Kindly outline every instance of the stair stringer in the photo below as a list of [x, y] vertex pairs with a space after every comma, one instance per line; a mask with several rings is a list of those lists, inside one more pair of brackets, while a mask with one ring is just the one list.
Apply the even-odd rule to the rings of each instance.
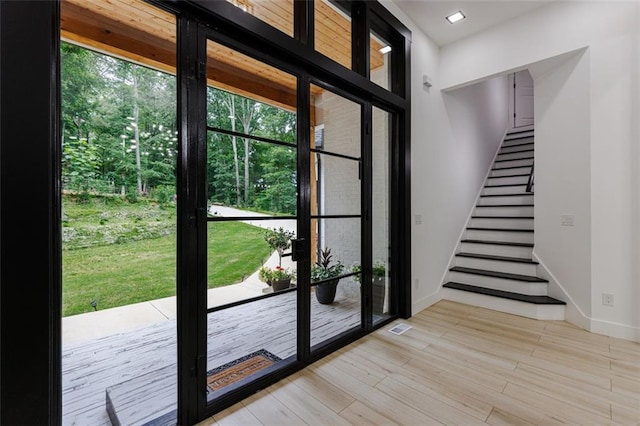
[[591, 324], [591, 320], [575, 302], [569, 294], [548, 268], [544, 262], [535, 252], [535, 246], [531, 257], [538, 262], [537, 268], [537, 276], [548, 280], [548, 295], [555, 298], [566, 302], [565, 311], [565, 320], [577, 326], [586, 330], [590, 330]]

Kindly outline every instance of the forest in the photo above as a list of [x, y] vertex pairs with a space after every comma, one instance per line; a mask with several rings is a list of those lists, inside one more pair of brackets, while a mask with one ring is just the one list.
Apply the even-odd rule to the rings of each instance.
[[[142, 196], [165, 204], [175, 198], [176, 170], [178, 147], [176, 80], [175, 76], [91, 51], [69, 43], [62, 43], [61, 52], [62, 76], [62, 165], [63, 189], [67, 192], [92, 196], [98, 194], [118, 195], [131, 202]], [[207, 94], [207, 124], [210, 130], [207, 137], [207, 186], [209, 202], [278, 214], [296, 214], [296, 114], [209, 86]], [[220, 129], [282, 142], [287, 144], [273, 144], [218, 132], [210, 129]]]
[[[175, 76], [63, 42], [61, 46], [62, 170], [63, 311], [66, 316], [176, 295], [176, 194], [178, 147], [177, 97]], [[206, 182], [209, 205], [220, 204], [277, 215], [290, 215], [296, 213], [296, 114], [212, 87], [207, 88]], [[209, 289], [239, 282], [259, 268], [270, 253], [260, 228], [237, 222], [210, 222], [207, 233], [207, 279]], [[242, 134], [260, 138], [261, 143]]]

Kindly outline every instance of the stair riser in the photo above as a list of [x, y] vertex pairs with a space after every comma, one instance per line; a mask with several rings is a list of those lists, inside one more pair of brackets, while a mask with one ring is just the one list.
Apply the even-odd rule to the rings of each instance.
[[523, 167], [519, 167], [512, 169], [501, 169], [491, 170], [490, 177], [495, 177], [506, 176], [511, 175], [530, 174], [531, 170], [531, 166], [527, 166]]
[[[526, 158], [533, 157], [533, 152], [517, 152], [513, 153], [502, 153], [498, 154], [496, 160], [512, 160]], [[516, 150], [519, 151], [521, 150]]]
[[452, 289], [445, 288], [442, 292], [443, 299], [455, 301], [507, 313], [540, 320], [565, 320], [565, 305], [538, 305], [529, 303], [525, 303], [501, 298], [478, 294]]
[[454, 262], [456, 266], [461, 266], [470, 268], [488, 270], [492, 271], [535, 276], [536, 274], [536, 269], [535, 264], [494, 260], [473, 258], [469, 257], [456, 256]]
[[524, 247], [508, 246], [488, 244], [464, 243], [460, 243], [460, 251], [472, 253], [500, 256], [504, 256], [528, 258], [532, 258], [532, 247]]
[[476, 207], [473, 216], [533, 216], [534, 208], [531, 206], [499, 207], [489, 205], [485, 207]]
[[495, 205], [514, 204], [533, 204], [534, 196], [531, 194], [522, 194], [524, 195], [510, 196], [482, 197], [478, 200], [478, 205], [489, 206]]
[[534, 283], [479, 275], [456, 272], [448, 272], [448, 276], [447, 280], [470, 285], [523, 294], [530, 295], [547, 295], [548, 285], [547, 283]]
[[[494, 168], [499, 169], [510, 167], [518, 167], [531, 166], [533, 163], [534, 159], [530, 158], [526, 159], [517, 159], [501, 162], [495, 162], [494, 164]], [[500, 160], [500, 158], [497, 159]]]
[[534, 225], [534, 219], [515, 219], [493, 218], [488, 219], [484, 218], [472, 218], [469, 223], [470, 227], [500, 228], [525, 229], [533, 229]]
[[518, 186], [494, 187], [493, 188], [487, 187], [483, 188], [482, 195], [496, 195], [501, 194], [522, 193], [526, 193], [526, 183]]
[[532, 232], [515, 232], [493, 231], [466, 230], [465, 234], [465, 238], [468, 239], [504, 242], [509, 242], [528, 243], [532, 244], [534, 241], [534, 236]]
[[[528, 182], [528, 176], [518, 176], [516, 177], [496, 177], [488, 179], [486, 183], [488, 186], [501, 185], [506, 185], [519, 184], [526, 185]], [[529, 172], [527, 170], [527, 175]]]
[[505, 139], [502, 145], [504, 147], [515, 145], [518, 145], [526, 143], [533, 143], [535, 138], [531, 135], [525, 135], [527, 134], [516, 137], [510, 138], [505, 138]]
[[499, 152], [499, 154], [503, 154], [508, 153], [515, 151], [520, 151], [525, 150], [534, 149], [534, 144], [532, 143], [528, 143], [527, 145], [524, 141], [522, 145], [504, 146], [503, 146]]

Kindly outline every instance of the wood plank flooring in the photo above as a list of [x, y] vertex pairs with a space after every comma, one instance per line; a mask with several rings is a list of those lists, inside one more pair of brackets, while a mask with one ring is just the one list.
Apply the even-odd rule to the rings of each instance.
[[390, 325], [315, 363], [307, 368], [200, 423], [199, 426], [220, 425], [429, 425], [433, 424], [550, 425], [561, 424], [584, 425], [640, 425], [640, 343], [590, 333], [563, 321], [540, 321], [447, 301], [441, 301], [408, 320], [399, 320], [414, 327], [400, 337], [389, 333]]

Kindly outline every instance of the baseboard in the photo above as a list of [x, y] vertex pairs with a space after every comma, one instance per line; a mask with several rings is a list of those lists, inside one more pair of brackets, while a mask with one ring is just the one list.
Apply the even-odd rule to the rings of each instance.
[[640, 327], [635, 327], [624, 324], [591, 318], [589, 331], [611, 337], [640, 342]]
[[442, 300], [442, 296], [441, 291], [437, 291], [419, 300], [412, 303], [412, 316], [431, 306], [441, 300]]
[[549, 296], [566, 302], [565, 315], [565, 320], [570, 323], [591, 332], [621, 339], [636, 341], [640, 342], [640, 327], [636, 327], [624, 324], [592, 318], [585, 314], [549, 270], [541, 259], [536, 254], [534, 248], [533, 259], [539, 262], [537, 270], [539, 276], [549, 281]]

